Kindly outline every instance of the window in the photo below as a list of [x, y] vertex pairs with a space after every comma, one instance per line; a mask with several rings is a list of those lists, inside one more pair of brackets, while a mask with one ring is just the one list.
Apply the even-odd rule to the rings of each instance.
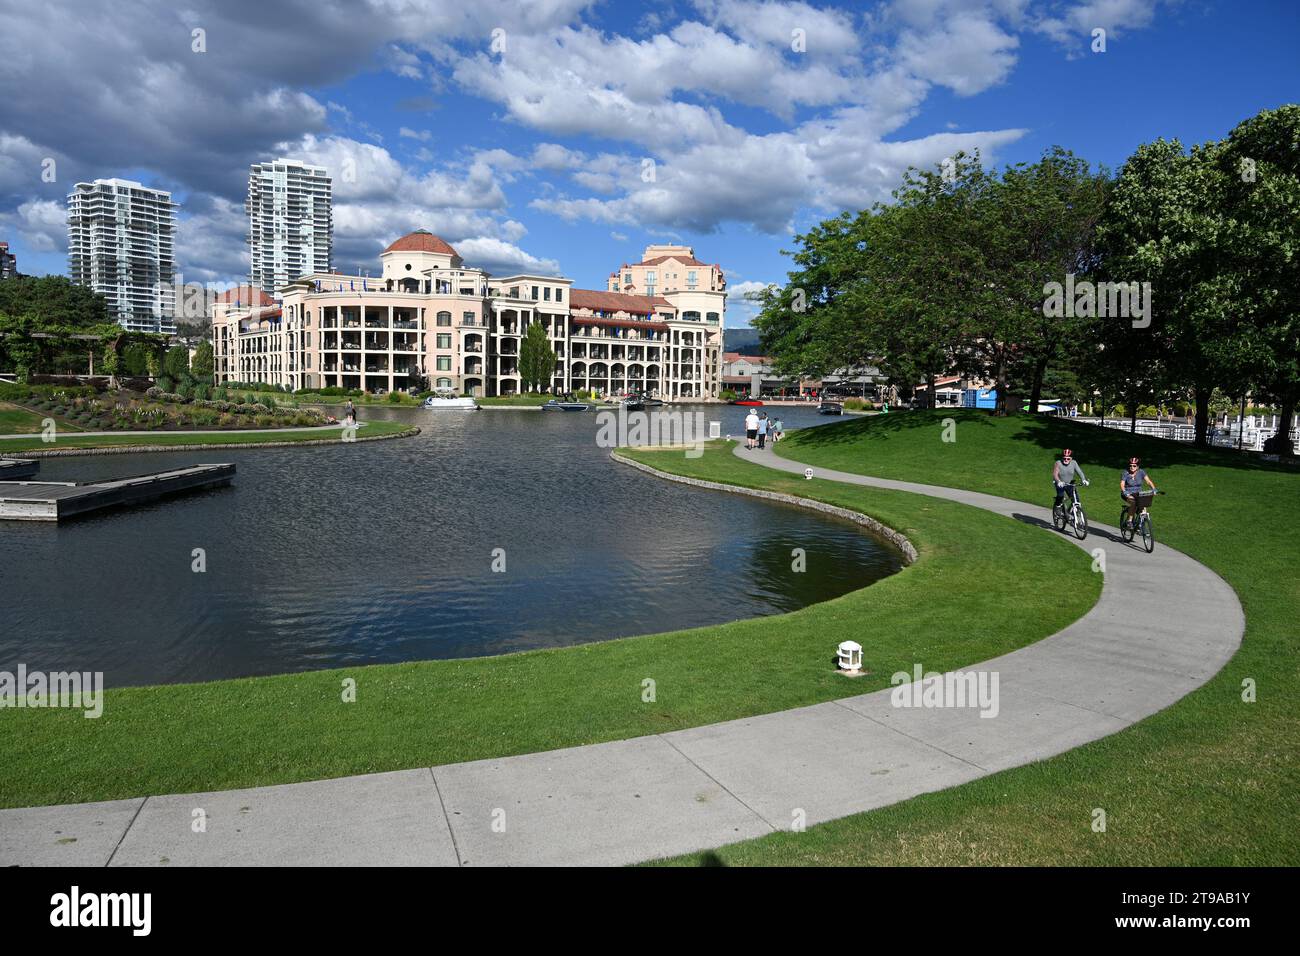
[[539, 292], [538, 287], [534, 285], [531, 288], [531, 297], [534, 302], [539, 298]]
[[439, 349], [451, 349], [451, 334], [438, 334], [436, 337], [436, 347]]
[[555, 291], [555, 301], [559, 302], [563, 301], [563, 289], [558, 287]]
[[438, 388], [451, 388], [452, 386], [451, 378], [438, 378], [436, 383]]
[[440, 327], [450, 327], [452, 323], [452, 317], [450, 312], [442, 311], [437, 313], [436, 320], [436, 325]]
[[470, 325], [476, 325], [476, 313], [472, 311], [465, 311], [463, 314], [463, 324]]
[[409, 272], [412, 268], [411, 264], [407, 263], [405, 266], [405, 270]]
[[450, 356], [438, 356], [436, 360], [437, 364], [435, 368], [439, 371], [450, 371], [451, 365], [451, 360]]
[[543, 297], [544, 301], [551, 301], [551, 291], [550, 287], [545, 287], [543, 290]]
[[633, 285], [633, 274], [629, 272], [624, 274], [624, 285]]

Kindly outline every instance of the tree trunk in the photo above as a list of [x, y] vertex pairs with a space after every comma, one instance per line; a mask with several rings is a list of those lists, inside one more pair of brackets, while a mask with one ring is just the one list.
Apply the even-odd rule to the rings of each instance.
[[1196, 407], [1195, 418], [1195, 429], [1194, 446], [1198, 448], [1208, 448], [1207, 435], [1210, 411], [1209, 406], [1212, 390], [1198, 385], [1194, 389], [1194, 395]]
[[1042, 392], [1043, 382], [1048, 361], [1046, 353], [1038, 358], [1035, 364], [1029, 404], [1030, 413], [1033, 414], [1037, 412]]
[[930, 409], [937, 407], [936, 384], [937, 375], [933, 368], [931, 367], [927, 369], [927, 402]]
[[1130, 397], [1129, 409], [1130, 423], [1130, 433], [1135, 435], [1136, 429], [1136, 425], [1138, 405], [1138, 399], [1135, 394]]
[[995, 416], [1004, 417], [1008, 414], [1007, 405], [1008, 400], [1007, 389], [1006, 362], [1004, 351], [999, 350], [998, 355], [995, 377], [996, 398], [995, 405]]
[[1278, 429], [1277, 434], [1280, 438], [1283, 453], [1289, 456], [1295, 454], [1295, 449], [1290, 440], [1290, 433], [1295, 412], [1296, 402], [1296, 397], [1293, 392], [1289, 397], [1284, 398], [1280, 404], [1279, 411]]

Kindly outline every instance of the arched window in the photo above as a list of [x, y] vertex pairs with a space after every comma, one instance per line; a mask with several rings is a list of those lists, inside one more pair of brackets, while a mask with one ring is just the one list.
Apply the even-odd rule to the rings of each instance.
[[440, 327], [450, 327], [452, 323], [452, 317], [450, 312], [444, 311], [439, 311], [436, 316], [436, 325]]
[[708, 322], [714, 323], [718, 322], [720, 317], [718, 312], [708, 312], [706, 317]]
[[435, 385], [439, 388], [448, 388], [452, 387], [452, 380], [449, 378], [438, 378]]

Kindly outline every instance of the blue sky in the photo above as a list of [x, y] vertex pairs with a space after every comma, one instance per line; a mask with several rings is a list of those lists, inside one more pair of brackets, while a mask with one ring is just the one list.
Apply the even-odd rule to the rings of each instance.
[[[177, 262], [187, 281], [231, 281], [245, 275], [243, 192], [249, 162], [285, 155], [326, 164], [336, 180], [335, 261], [341, 269], [374, 268], [384, 244], [414, 228], [428, 228], [455, 244], [467, 261], [495, 271], [562, 272], [581, 286], [602, 288], [607, 274], [651, 242], [682, 241], [725, 268], [734, 294], [728, 324], [747, 321], [743, 290], [785, 277], [791, 235], [830, 215], [885, 199], [907, 165], [933, 165], [959, 148], [977, 148], [998, 164], [1032, 160], [1053, 143], [1116, 169], [1137, 144], [1162, 136], [1192, 143], [1221, 136], [1256, 111], [1300, 99], [1300, 5], [1291, 0], [1052, 0], [911, 0], [850, 4], [725, 0], [659, 3], [479, 0], [470, 6], [385, 0], [349, 4], [199, 0], [178, 11], [166, 0], [120, 2], [112, 23], [77, 3], [0, 2], [0, 239], [8, 239], [24, 273], [65, 271], [64, 197], [75, 181], [117, 175], [173, 190], [181, 208]], [[1091, 50], [1093, 29], [1105, 29], [1105, 52]]]

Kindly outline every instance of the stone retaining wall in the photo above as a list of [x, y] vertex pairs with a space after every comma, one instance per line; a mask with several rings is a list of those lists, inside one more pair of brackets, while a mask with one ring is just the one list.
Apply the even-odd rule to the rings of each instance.
[[891, 543], [901, 551], [907, 564], [915, 563], [918, 556], [915, 547], [904, 535], [866, 514], [828, 504], [824, 502], [789, 494], [716, 482], [679, 475], [659, 470], [611, 451], [611, 459], [660, 478], [697, 487], [734, 493], [781, 502], [817, 511], [848, 520], [862, 526]]

